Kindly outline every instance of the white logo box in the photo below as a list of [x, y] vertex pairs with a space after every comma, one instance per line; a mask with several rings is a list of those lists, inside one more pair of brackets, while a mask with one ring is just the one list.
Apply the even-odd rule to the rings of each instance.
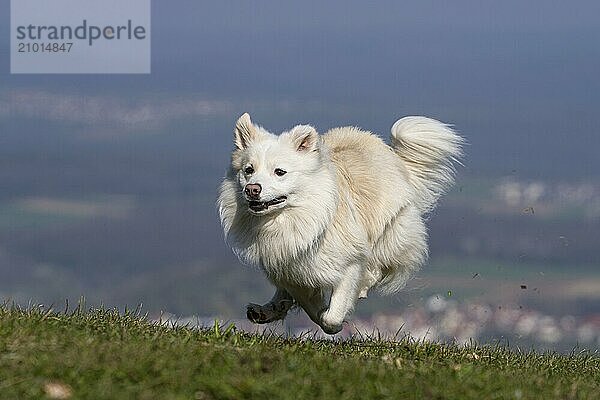
[[11, 0], [11, 74], [44, 74], [79, 73], [96, 74], [125, 73], [146, 74], [151, 72], [151, 11], [150, 0]]

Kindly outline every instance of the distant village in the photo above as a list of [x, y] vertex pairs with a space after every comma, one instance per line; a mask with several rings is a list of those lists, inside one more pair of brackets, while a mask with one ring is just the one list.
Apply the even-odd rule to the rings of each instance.
[[339, 335], [331, 336], [322, 333], [302, 312], [283, 323], [276, 323], [265, 325], [255, 325], [244, 319], [222, 321], [208, 317], [189, 317], [181, 318], [168, 314], [151, 317], [157, 322], [195, 328], [204, 327], [213, 327], [216, 320], [223, 325], [233, 324], [239, 329], [251, 332], [263, 332], [300, 337], [320, 338], [377, 337], [400, 340], [408, 336], [414, 340], [463, 344], [475, 342], [479, 344], [496, 343], [512, 346], [530, 346], [538, 350], [569, 351], [576, 347], [592, 351], [600, 350], [600, 313], [579, 317], [570, 315], [552, 316], [535, 310], [522, 308], [510, 308], [478, 302], [465, 301], [460, 303], [440, 295], [433, 295], [427, 299], [422, 306], [408, 308], [400, 314], [376, 314], [370, 319], [355, 318], [349, 321]]

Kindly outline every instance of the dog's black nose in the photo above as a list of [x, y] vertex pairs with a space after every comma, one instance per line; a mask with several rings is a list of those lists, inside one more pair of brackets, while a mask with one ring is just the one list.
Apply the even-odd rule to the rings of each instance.
[[262, 189], [260, 184], [247, 184], [245, 188], [245, 192], [248, 197], [254, 198], [258, 198], [260, 194]]

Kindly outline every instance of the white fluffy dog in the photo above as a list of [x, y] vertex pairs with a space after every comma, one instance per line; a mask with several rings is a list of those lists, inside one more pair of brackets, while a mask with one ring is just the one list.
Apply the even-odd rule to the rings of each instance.
[[335, 128], [321, 136], [310, 125], [299, 125], [277, 136], [252, 123], [249, 114], [243, 114], [236, 123], [231, 166], [221, 186], [218, 204], [221, 222], [227, 241], [242, 262], [260, 267], [277, 290], [273, 297], [266, 305], [248, 304], [247, 317], [255, 323], [267, 323], [284, 318], [292, 305], [301, 306], [313, 321], [329, 334], [337, 333], [360, 297], [365, 297], [371, 288], [378, 288], [384, 293], [394, 293], [403, 287], [411, 273], [420, 268], [428, 254], [424, 215], [433, 208], [438, 198], [453, 183], [454, 163], [460, 159], [463, 140], [445, 124], [425, 117], [406, 117], [396, 121], [391, 130], [391, 147], [370, 132], [353, 127]]

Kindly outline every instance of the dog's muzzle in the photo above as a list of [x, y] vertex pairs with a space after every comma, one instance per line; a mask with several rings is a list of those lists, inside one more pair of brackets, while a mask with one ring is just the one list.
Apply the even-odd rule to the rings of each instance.
[[249, 200], [248, 205], [249, 203], [249, 208], [253, 211], [258, 212], [266, 210], [270, 207], [275, 205], [280, 204], [287, 200], [287, 196], [281, 196], [274, 199], [264, 202], [253, 200]]

